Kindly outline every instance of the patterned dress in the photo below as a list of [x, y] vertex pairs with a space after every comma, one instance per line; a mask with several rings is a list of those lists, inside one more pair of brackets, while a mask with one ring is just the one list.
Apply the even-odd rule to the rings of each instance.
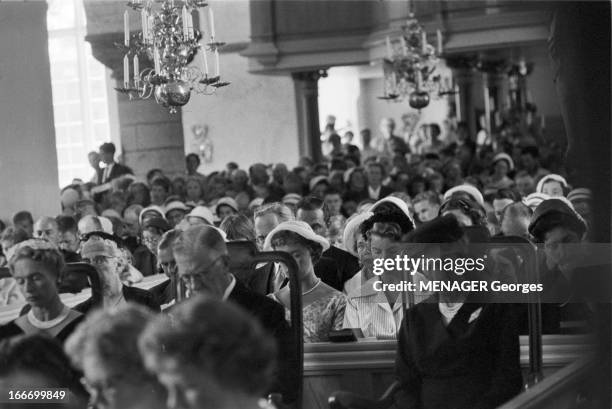
[[[319, 299], [303, 307], [304, 343], [327, 342], [329, 339], [328, 335], [330, 331], [342, 329], [343, 322], [346, 304], [346, 298], [344, 294], [334, 289], [330, 294]], [[285, 307], [285, 316], [288, 321], [290, 318], [290, 310]], [[273, 294], [269, 294], [271, 298], [280, 303], [280, 300]]]

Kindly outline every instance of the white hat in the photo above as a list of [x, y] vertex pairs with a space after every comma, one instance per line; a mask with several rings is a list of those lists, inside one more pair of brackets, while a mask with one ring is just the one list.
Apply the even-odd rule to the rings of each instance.
[[468, 184], [463, 184], [454, 187], [446, 191], [443, 198], [445, 201], [450, 198], [451, 198], [454, 193], [458, 192], [462, 192], [466, 193], [472, 197], [480, 206], [484, 207], [484, 199], [481, 192], [475, 186]]
[[86, 215], [79, 220], [78, 225], [78, 230], [81, 235], [97, 231], [102, 231], [109, 234], [113, 234], [113, 227], [112, 223], [109, 219], [105, 217], [99, 216]]
[[249, 203], [248, 209], [249, 208], [251, 210], [262, 205], [264, 201], [264, 199], [259, 197], [254, 199]]
[[308, 240], [316, 242], [322, 246], [323, 251], [326, 251], [330, 246], [328, 240], [323, 237], [316, 234], [308, 224], [302, 221], [297, 221], [285, 221], [276, 226], [266, 237], [264, 244], [264, 250], [268, 251], [272, 251], [271, 241], [273, 236], [280, 231], [290, 231], [295, 233]]
[[385, 203], [390, 203], [394, 205], [400, 209], [412, 223], [414, 228], [415, 223], [410, 213], [407, 203], [401, 199], [397, 197], [393, 196], [388, 196], [379, 200], [372, 205], [369, 209], [370, 212], [375, 212], [375, 210], [380, 204]]
[[285, 195], [282, 199], [282, 203], [288, 205], [286, 204], [293, 205], [297, 205], [297, 204], [302, 198], [302, 196], [298, 194], [294, 193], [290, 193]]
[[202, 219], [206, 221], [208, 224], [213, 225], [214, 219], [213, 213], [211, 211], [208, 207], [202, 206], [196, 206], [187, 216], [187, 218], [192, 217], [197, 217]]
[[189, 209], [187, 205], [180, 201], [176, 200], [169, 202], [165, 207], [165, 214], [167, 215], [170, 211], [175, 210], [181, 210], [185, 212], [189, 211]]
[[592, 193], [590, 189], [584, 188], [576, 188], [569, 192], [568, 196], [567, 197], [569, 201], [573, 203], [574, 201], [587, 200], [591, 200], [592, 198]]
[[495, 164], [497, 161], [504, 160], [507, 162], [510, 171], [514, 170], [514, 163], [511, 157], [506, 153], [502, 152], [494, 156], [492, 163]]
[[550, 199], [550, 196], [546, 194], [542, 193], [535, 192], [528, 195], [522, 199], [522, 202], [533, 210], [541, 203], [546, 200]]
[[153, 211], [154, 212], [158, 213], [160, 217], [165, 219], [165, 213], [163, 208], [159, 206], [155, 205], [151, 205], [141, 210], [139, 217], [139, 224], [142, 224], [142, 220], [145, 213]]
[[218, 200], [215, 207], [215, 212], [213, 213], [217, 214], [219, 207], [220, 206], [224, 205], [228, 206], [234, 210], [235, 212], [239, 212], [238, 207], [236, 200], [230, 197], [223, 197]]
[[568, 184], [565, 178], [560, 175], [556, 174], [549, 174], [547, 175], [542, 177], [538, 183], [536, 188], [536, 192], [541, 193], [543, 192], [543, 187], [545, 183], [547, 183], [551, 181], [555, 181], [559, 182], [562, 186], [563, 188], [567, 188]]
[[329, 183], [326, 176], [319, 175], [312, 178], [309, 183], [309, 190], [311, 190], [312, 191], [316, 185], [322, 182], [324, 182], [328, 184], [329, 186]]
[[344, 229], [343, 238], [343, 243], [346, 251], [350, 253], [355, 256], [357, 256], [357, 253], [354, 249], [356, 245], [355, 234], [359, 229], [362, 223], [374, 215], [375, 214], [369, 211], [358, 214], [353, 214], [347, 221]]

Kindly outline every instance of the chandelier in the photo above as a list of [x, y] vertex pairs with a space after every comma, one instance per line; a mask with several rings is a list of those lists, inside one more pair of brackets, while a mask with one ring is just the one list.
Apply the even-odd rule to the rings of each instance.
[[402, 28], [402, 33], [398, 40], [393, 42], [386, 36], [386, 57], [383, 61], [384, 83], [384, 96], [378, 98], [386, 100], [402, 101], [408, 99], [410, 106], [420, 110], [429, 104], [431, 94], [435, 97], [454, 93], [448, 78], [444, 82], [436, 71], [439, 58], [442, 53], [442, 36], [440, 30], [436, 31], [437, 48], [428, 43], [426, 32], [411, 12], [407, 21]]
[[[147, 99], [154, 97], [157, 103], [168, 108], [171, 113], [176, 113], [178, 107], [184, 106], [190, 99], [192, 92], [203, 94], [211, 94], [218, 88], [229, 85], [229, 83], [221, 80], [218, 49], [225, 44], [215, 40], [214, 16], [212, 9], [208, 7], [208, 42], [204, 45], [199, 43], [204, 37], [202, 31], [193, 28], [193, 12], [209, 5], [203, 0], [132, 0], [126, 5], [139, 14], [141, 31], [132, 35], [130, 31], [130, 10], [124, 12], [124, 44], [115, 44], [124, 51], [123, 68], [123, 86], [115, 90], [128, 95], [130, 99]], [[203, 67], [190, 65], [198, 51], [202, 53]], [[212, 57], [214, 72], [210, 73], [208, 52]], [[140, 63], [144, 60], [151, 62], [148, 67], [142, 68]]]

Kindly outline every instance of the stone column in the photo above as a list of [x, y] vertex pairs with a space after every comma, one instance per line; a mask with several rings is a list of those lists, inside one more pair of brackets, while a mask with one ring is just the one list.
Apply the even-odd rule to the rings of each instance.
[[10, 2], [0, 1], [0, 48], [2, 55], [0, 66], [0, 130], [0, 185], [2, 189], [0, 196], [0, 217], [6, 222], [17, 210], [30, 210], [35, 218], [43, 215], [56, 216], [60, 210], [58, 172], [51, 86], [50, 68], [48, 54], [48, 39], [46, 19], [47, 5], [46, 1]]
[[299, 148], [300, 156], [307, 156], [311, 158], [316, 162], [321, 161], [323, 157], [321, 149], [318, 101], [318, 79], [327, 75], [325, 70], [316, 70], [314, 71], [296, 72], [292, 74], [295, 90], [298, 126]]
[[[149, 169], [160, 168], [169, 176], [181, 173], [184, 169], [184, 142], [181, 111], [171, 115], [167, 109], [157, 104], [153, 98], [146, 100], [131, 100], [124, 94], [117, 93], [108, 97], [117, 99], [117, 104], [121, 144], [124, 163], [132, 168], [137, 176], [143, 177]], [[116, 82], [116, 87], [122, 87], [123, 81], [122, 63], [123, 53], [114, 44], [123, 42], [123, 13], [127, 8], [124, 2], [110, 2], [95, 0], [85, 1], [88, 34], [85, 39], [92, 44], [92, 55], [112, 71], [112, 77]], [[152, 63], [142, 58], [140, 68], [144, 69]], [[138, 26], [136, 13], [132, 13], [134, 24]]]
[[476, 128], [476, 120], [473, 106], [472, 87], [474, 79], [474, 72], [468, 69], [459, 69], [457, 70], [453, 69], [453, 75], [456, 79], [459, 90], [459, 106], [458, 111], [461, 112], [461, 120], [467, 123], [469, 131], [470, 137], [475, 137], [477, 129]]

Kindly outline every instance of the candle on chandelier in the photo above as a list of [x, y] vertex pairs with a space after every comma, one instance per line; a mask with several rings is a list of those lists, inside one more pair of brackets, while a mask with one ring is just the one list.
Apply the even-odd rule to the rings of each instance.
[[143, 41], [143, 42], [147, 43], [148, 35], [148, 17], [146, 8], [143, 8], [141, 12], [142, 37]]
[[427, 39], [426, 32], [424, 31], [422, 31], [422, 53], [425, 54], [426, 52]]
[[403, 35], [400, 37], [401, 43], [401, 44], [404, 56], [407, 56], [408, 52], [408, 50], [407, 46], [406, 41]]
[[440, 30], [439, 29], [436, 31], [437, 41], [437, 48], [438, 54], [442, 54], [443, 50], [442, 39], [442, 34]]
[[186, 6], [182, 6], [182, 13], [183, 33], [183, 37], [185, 40], [189, 38], [189, 26]]
[[214, 52], [215, 56], [216, 72], [216, 76], [219, 77], [220, 77], [220, 69], [219, 54], [218, 50], [215, 46], [215, 50]]
[[209, 72], [209, 70], [207, 58], [207, 52], [205, 47], [203, 47], [202, 50], [205, 73], [208, 78]]
[[392, 51], [391, 44], [389, 36], [386, 36], [386, 41], [387, 59], [389, 59], [389, 61], [392, 57]]
[[193, 40], [195, 38], [193, 22], [193, 17], [191, 12], [189, 11], [187, 15], [188, 25], [188, 31], [189, 39]]
[[211, 41], [216, 37], [215, 33], [214, 20], [214, 16], [212, 8], [209, 7], [208, 11], [209, 21], [209, 27], [210, 31]]
[[129, 37], [130, 35], [129, 16], [129, 14], [127, 10], [124, 13], [124, 45], [129, 48], [130, 41]]
[[160, 75], [161, 68], [160, 65], [160, 56], [158, 47], [155, 47], [154, 50], [154, 69], [156, 74], [159, 75]]
[[139, 67], [139, 60], [137, 55], [134, 55], [133, 60], [134, 79], [134, 83], [137, 87], [137, 83], [139, 82], [139, 76], [140, 72]]
[[123, 65], [124, 88], [129, 88], [129, 59], [127, 54], [124, 56]]

